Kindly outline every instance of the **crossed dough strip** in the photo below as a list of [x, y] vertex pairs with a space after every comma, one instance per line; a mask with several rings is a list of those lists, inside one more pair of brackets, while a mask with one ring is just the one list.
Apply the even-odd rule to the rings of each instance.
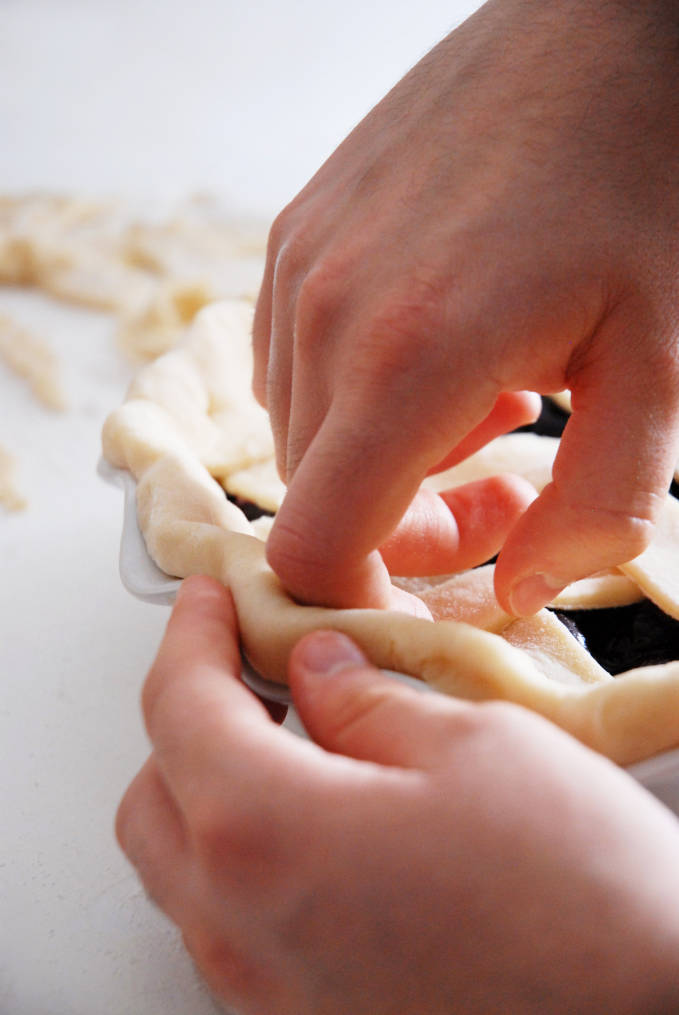
[[[269, 678], [285, 682], [288, 654], [301, 635], [320, 627], [337, 629], [353, 637], [377, 666], [420, 677], [439, 691], [474, 700], [501, 698], [531, 708], [622, 765], [679, 745], [679, 663], [634, 670], [608, 681], [575, 687], [552, 681], [542, 673], [528, 655], [496, 635], [456, 621], [433, 623], [403, 614], [369, 610], [337, 610], [297, 605], [286, 593], [266, 563], [263, 542], [248, 534], [245, 517], [225, 500], [219, 486], [197, 462], [167, 454], [145, 469], [138, 487], [138, 515], [152, 555], [162, 569], [181, 578], [193, 573], [208, 573], [231, 588], [238, 615], [243, 648], [257, 670]], [[222, 528], [222, 524], [239, 525], [239, 532]]]
[[528, 653], [497, 635], [458, 621], [430, 622], [402, 614], [368, 610], [335, 610], [298, 605], [287, 595], [265, 561], [264, 546], [241, 511], [227, 501], [214, 473], [225, 483], [230, 474], [272, 455], [262, 442], [253, 408], [245, 410], [243, 391], [249, 393], [249, 367], [243, 376], [244, 348], [236, 333], [244, 324], [243, 308], [236, 304], [225, 304], [202, 312], [188, 339], [179, 349], [144, 369], [133, 386], [128, 401], [108, 418], [103, 432], [104, 452], [111, 464], [130, 469], [136, 477], [139, 521], [151, 556], [166, 573], [182, 577], [197, 573], [210, 574], [231, 588], [238, 614], [244, 650], [256, 668], [268, 678], [285, 682], [288, 653], [302, 634], [319, 627], [331, 627], [351, 635], [376, 665], [422, 678], [439, 691], [475, 700], [502, 698], [536, 710], [594, 748], [624, 765], [679, 745], [679, 662], [635, 670], [612, 679], [592, 671], [573, 685], [550, 679]]
[[14, 457], [0, 444], [0, 505], [9, 511], [19, 511], [26, 508], [27, 502], [16, 485], [15, 478], [16, 463]]

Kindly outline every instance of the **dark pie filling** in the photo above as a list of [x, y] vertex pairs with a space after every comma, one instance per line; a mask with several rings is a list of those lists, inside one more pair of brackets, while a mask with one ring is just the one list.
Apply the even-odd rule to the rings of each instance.
[[271, 517], [276, 513], [262, 508], [254, 502], [240, 498], [232, 494], [226, 493], [227, 499], [242, 511], [248, 521], [253, 521], [260, 517], [265, 516]]
[[[554, 611], [561, 621], [587, 648], [590, 653], [603, 668], [613, 675], [641, 666], [658, 664], [679, 659], [679, 621], [670, 617], [647, 599], [638, 603], [620, 607], [584, 610]], [[542, 413], [536, 423], [519, 429], [545, 436], [560, 437], [569, 418], [568, 414], [548, 399], [543, 399]], [[227, 498], [242, 510], [248, 520], [252, 521], [261, 516], [273, 516], [274, 512], [263, 509], [255, 503], [227, 493]], [[679, 497], [679, 484], [672, 482], [671, 493]]]

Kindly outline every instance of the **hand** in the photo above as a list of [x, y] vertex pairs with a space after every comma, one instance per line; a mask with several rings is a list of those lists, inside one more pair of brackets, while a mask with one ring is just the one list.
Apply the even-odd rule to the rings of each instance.
[[[389, 538], [425, 477], [481, 427], [487, 438], [504, 428], [507, 411], [522, 411], [521, 388], [544, 393], [571, 387], [574, 411], [557, 458], [552, 483], [510, 529], [496, 569], [496, 591], [504, 608], [519, 615], [533, 613], [572, 580], [636, 556], [648, 542], [674, 467], [679, 434], [679, 72], [677, 3], [596, 3], [588, 0], [496, 0], [487, 4], [416, 66], [352, 133], [274, 224], [254, 326], [255, 392], [271, 414], [280, 471], [290, 487], [268, 542], [268, 558], [286, 586], [298, 599], [334, 605], [388, 606], [392, 590], [376, 548]], [[452, 521], [442, 502], [435, 502], [429, 532], [447, 531]]]
[[185, 580], [143, 694], [143, 705], [153, 752], [120, 806], [118, 836], [150, 894], [181, 929], [188, 949], [215, 992], [244, 1015], [409, 1015], [503, 1011], [517, 1013], [679, 1011], [679, 827], [672, 816], [622, 772], [533, 714], [506, 704], [475, 705], [413, 691], [379, 674], [345, 636], [327, 631], [309, 636], [298, 645], [289, 666], [296, 707], [315, 744], [274, 725], [259, 701], [237, 680], [240, 663], [233, 605], [228, 592], [211, 578]]

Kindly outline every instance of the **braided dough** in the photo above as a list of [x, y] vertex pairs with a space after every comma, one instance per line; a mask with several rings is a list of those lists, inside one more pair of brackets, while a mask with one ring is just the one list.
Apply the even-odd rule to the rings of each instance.
[[[201, 311], [183, 343], [141, 370], [121, 406], [108, 417], [103, 430], [104, 455], [113, 466], [129, 469], [136, 477], [139, 522], [152, 558], [167, 573], [181, 578], [196, 573], [210, 574], [232, 588], [244, 649], [254, 666], [266, 677], [285, 683], [288, 654], [301, 635], [318, 627], [335, 628], [353, 637], [377, 666], [422, 678], [441, 692], [476, 700], [502, 698], [535, 710], [620, 764], [628, 764], [679, 745], [679, 662], [631, 670], [614, 678], [601, 668], [572, 634], [546, 609], [530, 620], [515, 621], [501, 610], [493, 594], [491, 565], [456, 576], [393, 580], [424, 598], [436, 619], [434, 623], [395, 612], [368, 610], [338, 610], [298, 605], [287, 595], [266, 562], [260, 526], [253, 526], [223, 492], [227, 488], [276, 510], [284, 493], [273, 466], [273, 447], [267, 417], [251, 396], [250, 304], [226, 301]], [[645, 595], [679, 618], [679, 589], [676, 582], [679, 535], [679, 503], [669, 498], [655, 544], [619, 572], [598, 576], [565, 590], [560, 600], [598, 607], [626, 603]], [[548, 481], [558, 440], [517, 433], [499, 439], [451, 471], [426, 481], [441, 488], [499, 471], [521, 471], [539, 488]]]

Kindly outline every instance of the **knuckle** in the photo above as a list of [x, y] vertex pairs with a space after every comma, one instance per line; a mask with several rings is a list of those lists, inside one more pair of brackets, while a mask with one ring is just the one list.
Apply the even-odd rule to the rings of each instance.
[[451, 323], [447, 313], [445, 294], [434, 283], [419, 278], [400, 284], [397, 291], [392, 291], [373, 312], [364, 340], [370, 348], [370, 361], [375, 362], [383, 379], [391, 385], [401, 378], [416, 379], [418, 373], [431, 374], [450, 369], [444, 361], [449, 354], [448, 345], [442, 338], [450, 331]]
[[153, 664], [142, 690], [142, 711], [147, 730], [154, 746], [160, 734], [168, 746], [175, 740], [175, 731], [181, 729], [182, 718], [186, 709], [186, 687], [175, 680], [173, 669], [165, 662]]
[[254, 965], [240, 951], [221, 938], [202, 928], [185, 929], [182, 936], [186, 948], [211, 989], [223, 999], [252, 998], [259, 988], [260, 976]]
[[119, 805], [115, 816], [114, 829], [116, 840], [125, 854], [129, 856], [131, 849], [130, 844], [131, 836], [130, 832], [133, 807], [130, 790], [128, 790]]
[[462, 708], [456, 708], [445, 718], [448, 726], [451, 745], [456, 749], [460, 746], [468, 745], [488, 729], [489, 724], [485, 716], [485, 710], [488, 702], [467, 704]]
[[623, 512], [618, 512], [612, 509], [605, 509], [600, 527], [604, 529], [609, 543], [617, 551], [615, 556], [620, 556], [625, 559], [631, 559], [642, 553], [650, 543], [654, 533], [654, 523], [651, 517], [642, 517]]
[[568, 512], [577, 522], [577, 527], [582, 533], [585, 541], [596, 545], [611, 558], [629, 559], [641, 553], [651, 541], [655, 527], [655, 523], [662, 500], [655, 494], [638, 490], [633, 493], [628, 504], [623, 502], [604, 503], [603, 498], [594, 504], [586, 497], [575, 497], [567, 502]]
[[398, 294], [392, 296], [381, 309], [375, 318], [376, 331], [404, 338], [408, 341], [413, 339], [439, 333], [442, 324], [444, 296], [435, 285], [420, 279], [404, 283], [400, 286]]
[[532, 716], [524, 708], [503, 700], [495, 699], [475, 703], [470, 707], [457, 711], [451, 719], [451, 748], [455, 753], [462, 751], [469, 759], [477, 752], [485, 753], [489, 746], [494, 753], [505, 746], [514, 743], [525, 727], [526, 722], [531, 722]]
[[383, 712], [387, 714], [399, 696], [395, 689], [379, 685], [367, 684], [359, 687], [352, 687], [351, 694], [343, 693], [343, 688], [339, 688], [331, 704], [327, 709], [327, 731], [331, 739], [339, 748], [346, 747], [350, 750], [350, 744], [360, 735], [361, 729], [366, 723], [373, 727], [376, 721], [376, 714]]
[[275, 259], [274, 282], [276, 288], [281, 288], [285, 291], [292, 286], [297, 291], [312, 249], [312, 238], [306, 226], [295, 224], [288, 227], [275, 252]]
[[638, 486], [611, 482], [602, 488], [599, 478], [589, 473], [574, 479], [567, 474], [562, 475], [558, 458], [554, 466], [552, 483], [545, 488], [542, 495], [556, 511], [566, 529], [578, 533], [581, 547], [588, 549], [593, 560], [600, 560], [602, 565], [619, 563], [631, 559], [644, 551], [652, 539], [664, 499], [664, 490], [658, 491]]
[[151, 724], [160, 692], [162, 681], [162, 675], [159, 668], [155, 662], [151, 667], [142, 688], [141, 695], [141, 702], [142, 712], [148, 728]]
[[226, 877], [236, 883], [247, 884], [249, 893], [268, 893], [287, 867], [287, 854], [280, 829], [270, 817], [266, 807], [231, 802], [227, 810], [222, 800], [206, 797], [196, 803], [186, 815], [194, 851], [199, 863], [209, 876], [222, 880]]
[[319, 327], [324, 325], [336, 311], [346, 290], [346, 280], [345, 266], [333, 257], [324, 257], [307, 272], [299, 287], [296, 312], [296, 336], [304, 341], [305, 336], [316, 336]]
[[275, 256], [283, 245], [291, 229], [294, 215], [292, 204], [288, 204], [275, 218], [270, 227], [268, 238], [268, 252], [270, 256]]
[[219, 801], [210, 796], [200, 795], [187, 810], [187, 822], [196, 853], [208, 868], [220, 867], [230, 857], [238, 859], [242, 856], [247, 856], [257, 840], [257, 829], [243, 817], [232, 814], [227, 818], [223, 807]]
[[266, 560], [286, 587], [296, 594], [303, 596], [307, 593], [313, 593], [314, 589], [323, 588], [327, 581], [329, 547], [325, 542], [319, 540], [310, 513], [306, 510], [296, 511], [294, 505], [288, 504], [284, 518], [278, 518], [269, 535], [266, 546]]

